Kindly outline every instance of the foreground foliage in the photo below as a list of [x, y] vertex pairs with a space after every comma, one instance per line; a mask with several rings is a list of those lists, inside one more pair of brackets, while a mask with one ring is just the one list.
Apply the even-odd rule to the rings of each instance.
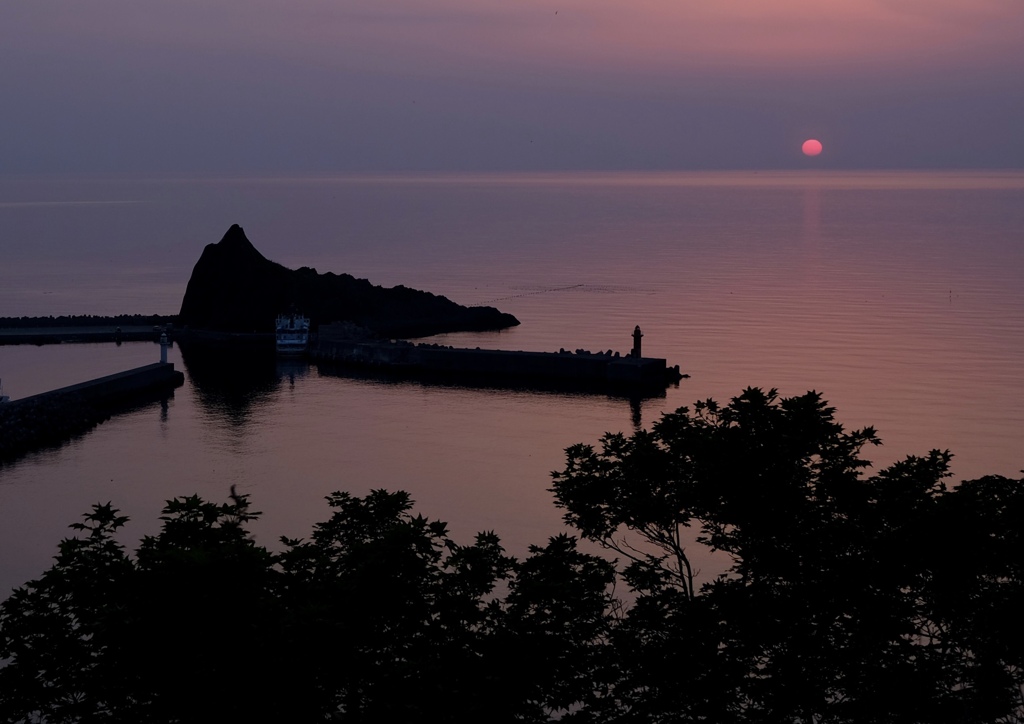
[[[276, 554], [255, 544], [245, 527], [256, 515], [243, 494], [217, 505], [192, 496], [168, 502], [161, 531], [129, 555], [114, 536], [126, 519], [109, 505], [96, 506], [61, 547], [55, 566], [0, 605], [0, 721], [497, 721], [676, 722], [1020, 722], [1024, 640], [1016, 620], [1024, 606], [1024, 481], [992, 476], [947, 487], [949, 453], [934, 451], [866, 477], [862, 449], [878, 442], [873, 429], [846, 432], [817, 393], [781, 400], [775, 392], [750, 389], [723, 407], [710, 400], [665, 416], [649, 431], [603, 437], [600, 447], [575, 445], [552, 483], [557, 502], [580, 535], [616, 553], [616, 564], [579, 551], [573, 537], [559, 535], [521, 561], [506, 555], [494, 533], [482, 533], [467, 547], [453, 542], [442, 523], [413, 515], [407, 494], [375, 491], [363, 499], [339, 492], [328, 498], [333, 514], [305, 540], [287, 540]], [[730, 562], [722, 575], [701, 577], [694, 569], [702, 549], [722, 552]], [[627, 592], [625, 605], [611, 596], [617, 581]]]
[[340, 492], [328, 498], [334, 515], [316, 527], [310, 540], [285, 540], [283, 553], [274, 554], [255, 544], [244, 528], [256, 515], [243, 494], [220, 506], [192, 497], [169, 501], [160, 535], [144, 539], [133, 558], [114, 539], [126, 519], [108, 505], [98, 505], [76, 526], [81, 535], [62, 542], [56, 564], [39, 579], [16, 591], [0, 608], [0, 656], [9, 661], [0, 671], [0, 719], [7, 721], [405, 721], [547, 720], [549, 713], [588, 696], [594, 646], [604, 634], [612, 570], [606, 561], [577, 552], [573, 538], [558, 536], [520, 562], [505, 555], [495, 535], [482, 533], [471, 547], [451, 542], [443, 523], [411, 515], [408, 494], [377, 491], [362, 499]]
[[[554, 475], [554, 491], [567, 521], [589, 539], [617, 552], [627, 564], [621, 574], [636, 594], [635, 605], [613, 631], [611, 643], [618, 656], [615, 698], [594, 712], [604, 721], [679, 721], [835, 722], [1020, 721], [1023, 715], [1024, 639], [1016, 622], [1024, 608], [1024, 481], [992, 476], [947, 488], [950, 453], [934, 451], [923, 457], [910, 457], [866, 478], [863, 446], [879, 443], [873, 428], [846, 432], [817, 392], [781, 400], [775, 390], [748, 389], [724, 408], [709, 400], [664, 416], [650, 431], [603, 437], [600, 450], [582, 444], [569, 449], [566, 469]], [[731, 562], [727, 572], [696, 588], [689, 548], [725, 552]]]

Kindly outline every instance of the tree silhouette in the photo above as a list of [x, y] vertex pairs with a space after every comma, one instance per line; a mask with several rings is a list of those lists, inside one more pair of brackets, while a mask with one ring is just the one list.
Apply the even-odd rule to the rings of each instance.
[[[1024, 481], [992, 476], [949, 487], [949, 452], [912, 456], [869, 476], [862, 450], [879, 442], [872, 428], [846, 432], [817, 392], [783, 399], [773, 390], [748, 389], [722, 407], [710, 399], [666, 415], [649, 431], [605, 436], [598, 447], [574, 445], [552, 485], [569, 525], [618, 556], [613, 562], [580, 550], [571, 535], [557, 535], [520, 560], [506, 554], [494, 532], [479, 533], [469, 546], [452, 541], [444, 523], [413, 514], [409, 494], [377, 490], [361, 498], [341, 491], [328, 497], [331, 514], [304, 539], [284, 539], [274, 552], [256, 544], [246, 527], [258, 514], [233, 486], [224, 504], [184, 496], [167, 502], [159, 534], [145, 538], [131, 554], [117, 541], [127, 520], [109, 504], [95, 506], [61, 545], [53, 567], [0, 603], [0, 722], [384, 721], [475, 722], [886, 722], [1011, 722], [1024, 720], [1024, 637], [1017, 622], [1024, 605]], [[701, 577], [692, 564], [694, 548], [722, 551], [730, 561], [724, 573]]]
[[38, 579], [17, 590], [0, 609], [0, 721], [99, 721], [385, 721], [410, 719], [446, 722], [547, 721], [555, 711], [581, 707], [592, 695], [593, 643], [608, 624], [612, 567], [607, 561], [576, 551], [575, 539], [559, 535], [521, 561], [506, 556], [494, 533], [480, 533], [470, 547], [452, 542], [443, 523], [412, 515], [409, 495], [376, 490], [363, 499], [343, 492], [330, 495], [331, 518], [315, 527], [309, 540], [282, 539], [283, 551], [275, 554], [255, 544], [245, 525], [260, 514], [250, 511], [248, 497], [232, 491], [227, 504], [213, 504], [194, 496], [168, 501], [160, 534], [144, 539], [133, 557], [114, 538], [127, 520], [108, 504], [95, 506], [75, 528], [80, 535], [63, 541], [55, 565]]
[[[649, 431], [603, 437], [600, 450], [582, 444], [568, 449], [566, 469], [554, 475], [553, 491], [568, 523], [628, 562], [621, 574], [637, 596], [635, 604], [615, 632], [618, 650], [632, 654], [621, 662], [616, 695], [622, 703], [601, 712], [605, 721], [692, 719], [801, 722], [989, 721], [1022, 716], [1022, 641], [1013, 624], [1022, 602], [1020, 513], [1024, 512], [1024, 482], [993, 477], [947, 488], [949, 453], [939, 451], [906, 459], [868, 478], [862, 447], [879, 442], [872, 428], [846, 432], [818, 393], [782, 399], [775, 390], [748, 389], [724, 407], [710, 400], [665, 416]], [[687, 546], [726, 552], [733, 561], [727, 572], [697, 586]]]

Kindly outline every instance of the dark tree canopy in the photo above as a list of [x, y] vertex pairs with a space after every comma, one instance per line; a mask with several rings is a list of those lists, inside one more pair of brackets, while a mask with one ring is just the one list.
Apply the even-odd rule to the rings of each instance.
[[[126, 519], [109, 505], [96, 505], [61, 547], [53, 567], [0, 605], [0, 721], [288, 721], [757, 722], [819, 723], [1016, 722], [1024, 720], [1024, 638], [1017, 620], [1024, 607], [1024, 481], [992, 476], [948, 486], [950, 454], [936, 450], [869, 475], [864, 448], [879, 443], [873, 429], [845, 431], [817, 392], [783, 399], [775, 391], [748, 389], [723, 407], [709, 400], [664, 416], [650, 431], [605, 436], [599, 446], [570, 447], [565, 468], [554, 474], [553, 492], [569, 526], [617, 556], [615, 562], [581, 551], [571, 535], [556, 536], [521, 560], [506, 555], [494, 533], [480, 533], [471, 546], [452, 542], [443, 523], [414, 515], [408, 494], [376, 491], [363, 498], [337, 492], [327, 499], [333, 513], [304, 540], [284, 540], [276, 553], [256, 544], [245, 527], [257, 514], [243, 494], [216, 505], [193, 496], [168, 502], [161, 531], [129, 554], [116, 540]], [[691, 563], [698, 548], [724, 552], [730, 565], [718, 576], [698, 575]]]
[[451, 542], [444, 524], [411, 514], [408, 494], [377, 491], [361, 499], [342, 492], [328, 498], [334, 513], [305, 540], [283, 540], [284, 551], [274, 554], [255, 544], [244, 525], [256, 516], [242, 494], [219, 506], [193, 497], [171, 500], [165, 509], [161, 534], [143, 540], [135, 556], [129, 556], [113, 536], [127, 520], [108, 505], [97, 505], [76, 528], [81, 536], [63, 541], [55, 565], [40, 578], [17, 590], [0, 609], [0, 721], [62, 722], [331, 721], [362, 722], [413, 721], [547, 721], [550, 713], [589, 697], [595, 644], [606, 630], [612, 568], [605, 560], [576, 551], [574, 538], [558, 536], [520, 562], [505, 555], [495, 534], [482, 532], [470, 547]]
[[[600, 718], [613, 721], [625, 710], [645, 721], [692, 719], [788, 722], [996, 721], [1021, 719], [1024, 642], [1015, 621], [1024, 607], [1022, 582], [1024, 506], [1024, 481], [990, 477], [948, 488], [950, 453], [939, 451], [906, 459], [867, 477], [863, 446], [879, 444], [873, 428], [846, 432], [817, 392], [782, 400], [775, 390], [748, 389], [724, 407], [709, 400], [664, 416], [649, 432], [605, 435], [598, 450], [583, 444], [568, 449], [566, 469], [555, 474], [553, 491], [568, 523], [627, 562], [621, 574], [636, 595], [635, 604], [613, 632], [613, 647], [635, 658], [620, 663], [625, 675], [617, 682], [616, 701]], [[726, 573], [696, 586], [689, 551], [696, 546], [726, 552], [733, 562]]]

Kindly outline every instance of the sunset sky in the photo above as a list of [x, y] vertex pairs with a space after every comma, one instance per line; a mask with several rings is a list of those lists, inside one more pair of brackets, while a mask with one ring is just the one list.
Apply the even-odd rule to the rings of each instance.
[[[445, 0], [13, 0], [0, 6], [0, 174], [75, 172], [287, 173], [500, 170], [867, 168], [1024, 168], [1024, 3], [1019, 0]], [[812, 159], [799, 151], [805, 138], [820, 138], [825, 152]]]

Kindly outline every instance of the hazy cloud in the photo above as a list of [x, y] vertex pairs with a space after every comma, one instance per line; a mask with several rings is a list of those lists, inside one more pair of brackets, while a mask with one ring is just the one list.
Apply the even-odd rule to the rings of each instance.
[[1024, 4], [1014, 0], [714, 0], [389, 0], [173, 0], [38, 1], [6, 3], [0, 10], [0, 88], [6, 107], [0, 118], [0, 172], [79, 170], [321, 170], [772, 167], [806, 163], [794, 150], [806, 135], [819, 135], [827, 143], [822, 166], [1024, 166], [1024, 150], [1017, 131], [1023, 122]]

